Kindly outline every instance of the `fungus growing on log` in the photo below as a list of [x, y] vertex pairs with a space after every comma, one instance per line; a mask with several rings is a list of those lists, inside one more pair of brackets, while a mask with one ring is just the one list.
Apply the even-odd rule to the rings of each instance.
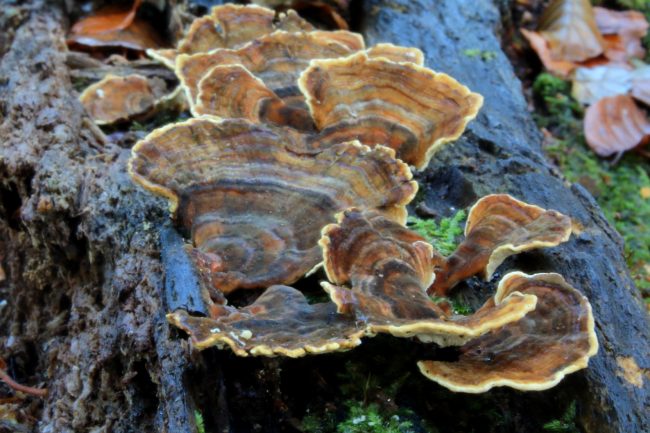
[[414, 196], [418, 187], [405, 163], [395, 159], [392, 149], [379, 146], [372, 149], [357, 142], [341, 143], [323, 150], [307, 148], [302, 135], [289, 128], [274, 128], [234, 119], [219, 121], [209, 118], [199, 118], [163, 127], [153, 132], [134, 147], [129, 169], [134, 180], [153, 192], [170, 199], [170, 206], [178, 225], [190, 234], [194, 248], [192, 252], [203, 273], [209, 275], [213, 287], [226, 293], [239, 288], [264, 288], [274, 284], [292, 284], [321, 261], [322, 257], [318, 243], [321, 228], [335, 220], [335, 214], [350, 206], [374, 209], [403, 224], [406, 218], [405, 206]]
[[184, 37], [179, 42], [176, 49], [148, 50], [146, 54], [174, 70], [176, 58], [179, 54], [189, 54], [204, 53], [221, 48], [235, 49], [255, 39], [271, 33], [276, 30], [283, 30], [292, 32], [313, 30], [313, 26], [301, 18], [292, 10], [277, 15], [273, 10], [255, 5], [239, 5], [227, 4], [213, 7], [211, 14], [195, 19], [188, 29]]
[[[511, 273], [500, 283], [495, 295], [471, 316], [455, 315], [429, 298], [428, 289], [444, 294], [459, 281], [482, 271], [488, 279], [500, 263], [511, 254], [568, 240], [572, 222], [562, 214], [523, 203], [503, 194], [484, 197], [470, 211], [464, 243], [446, 260], [423, 238], [405, 227], [406, 207], [418, 189], [407, 164], [423, 169], [442, 144], [457, 139], [482, 105], [482, 97], [446, 75], [423, 67], [422, 51], [383, 43], [366, 50], [360, 35], [344, 31], [314, 31], [291, 12], [277, 20], [273, 12], [258, 7], [215, 7], [212, 15], [196, 21], [173, 55], [175, 69], [196, 118], [157, 129], [135, 145], [128, 169], [133, 179], [150, 191], [167, 198], [176, 224], [192, 242], [187, 248], [204, 291], [210, 317], [196, 317], [180, 309], [167, 315], [169, 322], [186, 331], [197, 349], [229, 347], [237, 356], [300, 356], [353, 349], [365, 338], [381, 333], [461, 348], [460, 364], [423, 360], [419, 366], [428, 377], [452, 389], [479, 392], [500, 384], [532, 390], [550, 386], [567, 373], [583, 367], [597, 349], [588, 302], [558, 276], [517, 279]], [[289, 286], [323, 264], [329, 282], [321, 283], [331, 300], [310, 305], [303, 293]], [[255, 302], [238, 308], [228, 305], [227, 295], [238, 289], [264, 289]], [[496, 356], [503, 354], [503, 371], [497, 372], [478, 356], [484, 345]], [[540, 371], [519, 371], [540, 350], [545, 350]], [[569, 345], [569, 357], [558, 357], [556, 347]], [[465, 367], [468, 373], [465, 383], [455, 377]]]
[[197, 103], [192, 110], [195, 115], [211, 115], [223, 118], [241, 118], [256, 123], [267, 123], [290, 126], [300, 130], [307, 131], [313, 129], [313, 122], [307, 110], [300, 107], [293, 107], [288, 105], [274, 92], [265, 85], [262, 81], [241, 65], [224, 65], [215, 67], [201, 80]]
[[348, 350], [359, 345], [366, 329], [356, 325], [353, 317], [337, 314], [335, 305], [330, 302], [310, 305], [302, 293], [292, 287], [275, 285], [270, 287], [251, 305], [238, 309], [231, 307], [225, 307], [222, 315], [214, 318], [194, 317], [181, 310], [168, 314], [167, 318], [174, 325], [188, 332], [195, 347], [202, 349], [213, 346], [229, 346], [237, 356], [275, 356], [280, 355], [294, 358], [310, 354], [317, 354]]
[[495, 194], [481, 198], [470, 210], [465, 228], [465, 238], [449, 258], [435, 257], [436, 278], [429, 291], [444, 296], [447, 291], [459, 282], [476, 274], [481, 274], [486, 280], [490, 279], [498, 266], [511, 255], [537, 248], [553, 247], [569, 239], [572, 229], [571, 219], [558, 212], [545, 209], [519, 201], [506, 194]]
[[97, 124], [104, 125], [132, 119], [146, 114], [152, 111], [155, 105], [163, 96], [165, 92], [165, 86], [163, 82], [151, 81], [143, 76], [134, 74], [123, 77], [109, 74], [100, 81], [87, 87], [79, 97], [80, 101]]
[[421, 50], [416, 48], [399, 46], [389, 43], [382, 43], [371, 46], [366, 52], [370, 58], [375, 58], [381, 57], [396, 62], [410, 62], [420, 66], [424, 66], [424, 55]]
[[495, 297], [487, 302], [498, 304], [516, 292], [537, 296], [537, 307], [522, 319], [473, 340], [461, 347], [459, 358], [454, 362], [438, 361], [420, 361], [418, 365], [422, 374], [453, 391], [476, 393], [484, 392], [496, 386], [507, 386], [521, 390], [543, 390], [555, 386], [565, 375], [587, 367], [589, 358], [597, 354], [598, 344], [594, 327], [594, 320], [588, 300], [556, 273], [529, 275], [518, 272], [508, 273], [501, 281]]
[[425, 168], [431, 157], [443, 144], [456, 139], [461, 135], [467, 123], [476, 116], [482, 104], [482, 97], [445, 74], [436, 72], [409, 62], [393, 62], [384, 58], [371, 58], [365, 51], [342, 59], [314, 60], [300, 78], [299, 85], [306, 98], [316, 126], [321, 132], [320, 141], [325, 144], [357, 139], [367, 145], [383, 144], [395, 149], [399, 158], [419, 169]]
[[[297, 81], [301, 72], [309, 66], [311, 59], [344, 57], [364, 48], [364, 42], [359, 34], [343, 31], [328, 32], [322, 31], [292, 33], [281, 31], [277, 31], [269, 35], [263, 36], [237, 50], [221, 49], [199, 54], [178, 56], [176, 72], [184, 87], [188, 98], [193, 106], [201, 92], [208, 96], [218, 86], [224, 85], [239, 86], [241, 82], [235, 81], [227, 82], [217, 73], [222, 70], [217, 70], [206, 76], [217, 65], [241, 65], [262, 81], [268, 88], [290, 105], [304, 106], [304, 99], [298, 88]], [[228, 101], [215, 101], [225, 105]], [[203, 112], [207, 107], [203, 105]]]
[[431, 262], [434, 248], [418, 235], [405, 227], [377, 213], [349, 209], [339, 215], [337, 224], [331, 224], [324, 228], [320, 243], [323, 248], [324, 266], [329, 280], [337, 286], [325, 282], [323, 286], [342, 314], [354, 314], [358, 322], [366, 324], [370, 333], [389, 333], [398, 337], [417, 337], [423, 341], [433, 341], [441, 345], [459, 345], [488, 331], [520, 319], [535, 307], [535, 296], [513, 293], [502, 301], [489, 303], [470, 316], [449, 316], [429, 298], [426, 291], [434, 277]]

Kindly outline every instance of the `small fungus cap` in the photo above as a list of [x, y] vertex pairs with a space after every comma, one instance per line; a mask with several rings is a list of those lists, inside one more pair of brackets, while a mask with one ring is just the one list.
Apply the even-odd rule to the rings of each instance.
[[87, 87], [79, 97], [81, 103], [98, 125], [104, 125], [129, 120], [137, 116], [145, 114], [151, 111], [157, 101], [162, 95], [164, 86], [152, 86], [150, 81], [146, 77], [135, 74], [124, 76], [118, 76], [109, 74], [101, 80]]
[[443, 261], [436, 273], [436, 280], [430, 290], [442, 295], [460, 281], [476, 274], [482, 274], [485, 279], [489, 280], [497, 268], [507, 257], [521, 252], [539, 248], [553, 247], [567, 241], [571, 235], [572, 225], [570, 218], [558, 212], [522, 202], [506, 194], [493, 194], [481, 198], [470, 210], [465, 228], [465, 238], [451, 256]]
[[499, 304], [493, 303], [484, 307], [471, 316], [449, 316], [428, 297], [426, 289], [433, 279], [431, 263], [433, 248], [418, 235], [405, 227], [374, 212], [349, 209], [338, 216], [338, 223], [329, 225], [324, 228], [320, 243], [323, 249], [324, 265], [329, 280], [338, 285], [324, 283], [323, 287], [337, 306], [340, 313], [355, 315], [359, 321], [365, 323], [371, 333], [388, 333], [400, 337], [417, 337], [424, 341], [433, 341], [442, 345], [458, 345], [503, 325], [520, 319], [535, 307], [536, 296], [513, 294]]
[[558, 273], [527, 275], [518, 271], [506, 275], [500, 282], [497, 295], [492, 302], [498, 303], [515, 292], [537, 296], [537, 307], [521, 320], [511, 323], [469, 342], [460, 348], [460, 355], [457, 361], [420, 361], [418, 365], [422, 374], [452, 391], [474, 393], [485, 392], [496, 386], [506, 386], [525, 391], [545, 390], [554, 386], [568, 374], [587, 367], [589, 359], [597, 353], [598, 345], [591, 307], [587, 299], [571, 286]]
[[237, 356], [283, 356], [295, 358], [311, 354], [318, 354], [348, 350], [361, 344], [361, 338], [365, 333], [365, 329], [357, 327], [352, 317], [336, 314], [336, 306], [330, 302], [310, 305], [304, 295], [296, 289], [285, 286], [271, 286], [254, 302], [249, 306], [237, 309], [231, 307], [218, 318], [193, 317], [181, 309], [166, 316], [171, 323], [189, 333], [194, 346], [199, 349], [215, 346], [220, 347], [228, 346]]
[[[311, 59], [343, 57], [364, 48], [364, 42], [359, 34], [343, 31], [331, 31], [293, 32], [277, 31], [271, 34], [260, 37], [238, 49], [220, 49], [194, 55], [182, 55], [177, 59], [176, 72], [186, 90], [188, 98], [194, 105], [200, 92], [199, 84], [209, 71], [216, 66], [231, 65], [240, 65], [248, 70], [281, 98], [299, 97], [303, 101], [296, 83], [300, 74], [308, 66]], [[238, 86], [240, 82], [232, 80], [229, 85]], [[219, 84], [224, 84], [222, 79]]]

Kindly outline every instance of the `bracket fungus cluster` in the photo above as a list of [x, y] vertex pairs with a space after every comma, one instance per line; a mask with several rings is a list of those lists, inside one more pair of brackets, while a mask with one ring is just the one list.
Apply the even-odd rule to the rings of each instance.
[[[457, 139], [482, 105], [482, 98], [448, 76], [425, 68], [420, 50], [384, 44], [367, 49], [361, 36], [348, 32], [314, 30], [291, 10], [281, 16], [258, 6], [216, 6], [208, 17], [198, 18], [175, 50], [154, 54], [176, 70], [195, 118], [161, 127], [136, 144], [128, 167], [132, 178], [146, 189], [169, 200], [172, 217], [188, 240], [187, 249], [194, 261], [210, 316], [201, 318], [181, 309], [168, 314], [169, 321], [187, 332], [196, 348], [228, 347], [238, 356], [299, 356], [349, 350], [378, 333], [459, 348], [458, 361], [420, 360], [418, 365], [425, 376], [454, 391], [477, 392], [504, 385], [525, 390], [540, 390], [554, 385], [566, 374], [585, 367], [598, 348], [589, 301], [558, 275], [510, 273], [502, 278], [493, 297], [472, 315], [457, 315], [433, 300], [429, 293], [446, 294], [459, 282], [478, 273], [489, 279], [507, 256], [535, 248], [555, 246], [569, 239], [572, 225], [569, 217], [498, 194], [482, 198], [470, 211], [463, 242], [450, 257], [444, 257], [421, 236], [405, 227], [407, 207], [418, 191], [409, 166], [421, 169], [444, 143]], [[309, 303], [304, 293], [290, 285], [321, 268], [328, 302]], [[227, 294], [242, 289], [261, 292], [251, 305], [236, 307], [228, 304]]]

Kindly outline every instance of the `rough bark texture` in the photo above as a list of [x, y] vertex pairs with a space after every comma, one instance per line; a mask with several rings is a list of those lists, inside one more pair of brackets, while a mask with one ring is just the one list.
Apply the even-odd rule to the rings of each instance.
[[[450, 74], [486, 98], [485, 108], [460, 141], [440, 154], [418, 178], [423, 192], [418, 210], [445, 215], [487, 193], [508, 192], [521, 199], [570, 214], [585, 228], [567, 244], [552, 250], [525, 254], [507, 262], [501, 270], [558, 271], [592, 300], [602, 349], [586, 371], [572, 375], [554, 390], [528, 394], [500, 388], [481, 396], [455, 394], [427, 381], [416, 372], [415, 362], [437, 349], [391, 338], [378, 338], [349, 353], [294, 360], [237, 359], [228, 352], [213, 350], [198, 354], [190, 350], [183, 336], [165, 324], [164, 312], [180, 304], [201, 311], [186, 258], [174, 254], [180, 240], [168, 226], [166, 204], [132, 185], [124, 167], [130, 151], [106, 141], [85, 115], [71, 86], [63, 41], [66, 18], [60, 3], [32, 1], [17, 6], [0, 1], [0, 264], [8, 276], [0, 285], [0, 299], [8, 302], [0, 311], [0, 355], [8, 362], [10, 375], [27, 384], [48, 386], [49, 396], [41, 402], [27, 399], [20, 409], [26, 418], [22, 424], [43, 432], [195, 431], [195, 407], [202, 411], [208, 432], [298, 431], [306, 411], [330, 406], [334, 417], [342, 410], [341, 400], [356, 395], [345, 387], [357, 386], [359, 398], [388, 396], [391, 385], [400, 383], [387, 404], [411, 409], [416, 431], [459, 431], [540, 432], [542, 424], [561, 415], [571, 401], [578, 401], [579, 426], [586, 432], [650, 432], [647, 410], [650, 393], [647, 376], [650, 360], [648, 322], [623, 261], [621, 239], [606, 222], [592, 198], [579, 187], [566, 184], [540, 154], [540, 136], [527, 111], [518, 81], [498, 44], [499, 10], [491, 0], [440, 0], [433, 6], [425, 0], [366, 0], [360, 12], [361, 27], [369, 43], [385, 41], [422, 48], [429, 66]], [[478, 303], [493, 287], [477, 280], [459, 288], [461, 295]], [[632, 358], [642, 375], [641, 387], [627, 381], [620, 360]], [[467, 47], [496, 52], [496, 58], [488, 62], [462, 55]], [[0, 427], [19, 431], [0, 420]], [[350, 383], [355, 376], [361, 376], [361, 383]]]

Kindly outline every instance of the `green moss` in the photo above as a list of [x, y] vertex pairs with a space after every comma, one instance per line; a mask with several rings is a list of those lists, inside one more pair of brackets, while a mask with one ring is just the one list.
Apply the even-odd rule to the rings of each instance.
[[301, 420], [301, 431], [307, 433], [331, 433], [336, 431], [337, 425], [336, 418], [332, 412], [325, 412], [324, 414], [318, 413], [309, 413]]
[[72, 86], [74, 90], [80, 93], [93, 83], [93, 80], [91, 79], [80, 77], [72, 77], [71, 82]]
[[574, 400], [569, 406], [561, 418], [550, 421], [543, 425], [543, 429], [548, 432], [557, 433], [580, 433], [575, 423], [576, 413], [576, 403]]
[[545, 149], [547, 153], [556, 163], [569, 181], [581, 184], [593, 194], [610, 223], [616, 228], [625, 241], [625, 251], [627, 262], [635, 282], [645, 297], [650, 296], [650, 228], [647, 223], [650, 219], [650, 199], [642, 197], [642, 188], [650, 188], [650, 165], [647, 161], [629, 152], [615, 164], [600, 158], [591, 151], [586, 144], [583, 133], [582, 108], [569, 96], [570, 84], [545, 72], [538, 76], [533, 86], [534, 93], [541, 106], [535, 115], [538, 125], [549, 130], [555, 139], [553, 144]]
[[497, 54], [495, 51], [487, 51], [481, 50], [477, 48], [469, 48], [471, 49], [466, 49], [461, 52], [466, 56], [472, 58], [479, 58], [484, 61], [490, 61], [496, 58]]
[[556, 133], [563, 134], [571, 134], [576, 132], [576, 127], [580, 127], [576, 122], [576, 117], [582, 117], [583, 113], [582, 106], [576, 101], [571, 98], [570, 93], [571, 86], [569, 82], [563, 80], [548, 73], [540, 73], [533, 83], [533, 91], [535, 95], [542, 103], [544, 110], [541, 114], [536, 112], [534, 116], [539, 126], [545, 128], [553, 128]]
[[345, 404], [348, 406], [348, 413], [347, 418], [337, 425], [337, 433], [413, 433], [413, 425], [410, 421], [402, 419], [398, 414], [388, 415], [384, 412], [380, 413], [380, 407], [376, 404], [370, 404], [366, 405], [356, 401], [349, 401]]
[[194, 413], [196, 429], [197, 433], [205, 433], [205, 427], [204, 420], [202, 414], [199, 410], [195, 410]]
[[462, 210], [449, 218], [442, 218], [438, 224], [434, 219], [426, 220], [415, 217], [409, 217], [407, 223], [410, 228], [418, 233], [426, 239], [443, 255], [448, 256], [455, 250], [463, 233], [463, 222], [466, 217], [466, 212]]

